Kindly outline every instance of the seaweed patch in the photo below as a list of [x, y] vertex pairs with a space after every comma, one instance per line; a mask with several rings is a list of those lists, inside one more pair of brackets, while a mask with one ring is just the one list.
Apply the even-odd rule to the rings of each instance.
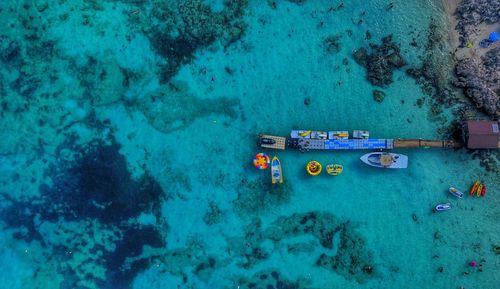
[[[75, 289], [79, 286], [110, 288], [130, 288], [132, 279], [140, 272], [149, 266], [150, 258], [139, 258], [125, 266], [126, 260], [141, 255], [144, 246], [160, 248], [165, 246], [165, 236], [168, 226], [161, 215], [160, 207], [165, 195], [158, 183], [146, 173], [140, 180], [133, 180], [127, 170], [125, 158], [118, 152], [121, 147], [113, 141], [106, 143], [101, 140], [95, 140], [87, 144], [61, 149], [56, 163], [47, 173], [53, 183], [40, 185], [40, 197], [32, 199], [15, 200], [4, 195], [4, 201], [11, 205], [0, 212], [6, 227], [11, 229], [15, 238], [30, 241], [37, 241], [60, 261], [60, 273], [65, 276], [65, 285]], [[156, 216], [157, 226], [143, 225], [136, 221], [141, 212]], [[72, 151], [63, 157], [62, 151]]]

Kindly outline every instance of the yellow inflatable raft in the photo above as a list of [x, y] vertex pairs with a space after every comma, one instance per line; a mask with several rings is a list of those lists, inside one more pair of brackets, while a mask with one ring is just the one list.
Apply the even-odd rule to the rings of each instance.
[[310, 176], [316, 176], [320, 174], [322, 170], [322, 166], [319, 162], [312, 160], [306, 166], [306, 170]]
[[341, 174], [343, 171], [343, 166], [339, 164], [330, 164], [326, 166], [327, 173], [330, 175], [336, 176]]

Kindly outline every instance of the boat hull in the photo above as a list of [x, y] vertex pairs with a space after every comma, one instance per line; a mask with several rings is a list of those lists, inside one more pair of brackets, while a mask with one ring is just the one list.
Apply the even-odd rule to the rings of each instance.
[[[407, 168], [408, 164], [408, 157], [405, 155], [392, 153], [380, 152], [374, 152], [363, 155], [360, 159], [368, 165], [380, 168], [384, 168], [397, 169]], [[381, 158], [385, 156], [390, 156], [393, 161], [388, 165], [382, 165]]]

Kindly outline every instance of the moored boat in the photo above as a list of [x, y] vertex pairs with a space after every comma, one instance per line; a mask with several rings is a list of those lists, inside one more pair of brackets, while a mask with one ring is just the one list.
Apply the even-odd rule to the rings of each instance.
[[456, 197], [461, 198], [463, 197], [463, 192], [460, 191], [454, 187], [450, 187], [449, 190], [450, 193]]
[[271, 162], [271, 168], [272, 184], [279, 184], [283, 183], [284, 179], [283, 178], [281, 164], [279, 159], [275, 156], [274, 156]]
[[446, 203], [444, 204], [440, 204], [436, 205], [435, 209], [437, 210], [435, 211], [445, 211], [451, 209], [451, 205], [450, 203]]
[[382, 168], [407, 168], [408, 164], [408, 157], [405, 155], [393, 153], [381, 152], [373, 152], [364, 155], [360, 158], [363, 162], [371, 166]]

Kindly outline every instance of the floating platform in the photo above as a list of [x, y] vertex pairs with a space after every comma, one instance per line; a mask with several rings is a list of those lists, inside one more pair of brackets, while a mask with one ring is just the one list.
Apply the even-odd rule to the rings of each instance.
[[[396, 148], [460, 148], [464, 144], [449, 140], [445, 140], [399, 139], [323, 139], [323, 133], [318, 136], [317, 132], [311, 132], [310, 135], [314, 135], [321, 138], [312, 138], [308, 135], [303, 134], [303, 136], [290, 138], [270, 135], [259, 135], [259, 143], [261, 147], [265, 148], [285, 150], [286, 148], [297, 149], [301, 151], [318, 150], [390, 150]], [[299, 132], [294, 132], [291, 136], [299, 136]]]

